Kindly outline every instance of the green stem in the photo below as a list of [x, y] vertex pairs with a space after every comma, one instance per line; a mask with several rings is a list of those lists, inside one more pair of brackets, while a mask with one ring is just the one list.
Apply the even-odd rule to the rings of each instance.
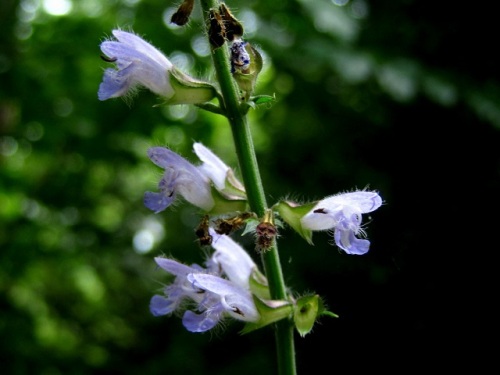
[[[227, 45], [217, 48], [212, 48], [212, 56], [224, 103], [227, 117], [231, 126], [236, 151], [238, 158], [242, 176], [251, 210], [256, 213], [259, 217], [263, 217], [267, 209], [267, 205], [250, 129], [247, 118], [240, 110], [239, 91], [230, 71], [229, 53]], [[284, 320], [276, 323], [275, 330], [279, 374], [284, 375], [291, 375], [296, 374], [293, 326], [290, 321]], [[276, 243], [270, 249], [262, 254], [262, 258], [272, 298], [281, 300], [287, 299], [287, 295]], [[204, 14], [208, 16], [210, 9], [218, 9], [220, 3], [216, 0], [200, 0]]]

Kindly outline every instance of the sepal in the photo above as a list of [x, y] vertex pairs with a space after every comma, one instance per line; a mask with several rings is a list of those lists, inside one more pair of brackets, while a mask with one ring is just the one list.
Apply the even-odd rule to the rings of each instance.
[[197, 80], [185, 74], [175, 67], [174, 66], [170, 72], [170, 83], [174, 91], [174, 95], [167, 100], [164, 104], [170, 105], [181, 104], [199, 104], [207, 102], [214, 98], [217, 94], [217, 91], [214, 86], [207, 82]]
[[321, 315], [325, 315], [338, 318], [338, 315], [326, 310], [322, 299], [317, 295], [309, 295], [301, 297], [297, 300], [294, 309], [294, 315], [293, 319], [296, 328], [301, 337], [302, 337], [311, 332], [315, 322]]
[[211, 190], [211, 194], [213, 199], [215, 203], [213, 207], [207, 213], [214, 215], [220, 215], [229, 213], [234, 212], [244, 212], [247, 208], [247, 203], [246, 199], [236, 196], [231, 196], [223, 192], [218, 190], [212, 184]]
[[257, 296], [259, 298], [266, 300], [270, 300], [271, 298], [267, 279], [258, 269], [254, 269], [253, 273], [250, 275], [249, 282], [250, 291], [251, 291], [253, 295]]
[[264, 301], [255, 296], [254, 297], [254, 302], [260, 315], [260, 319], [256, 322], [250, 322], [246, 324], [240, 333], [242, 334], [246, 334], [276, 322], [283, 319], [287, 319], [291, 317], [293, 313], [294, 307], [290, 302], [281, 300], [280, 301], [274, 300], [268, 301]]
[[301, 223], [301, 218], [307, 214], [314, 206], [316, 202], [299, 205], [293, 202], [287, 201], [280, 201], [273, 207], [278, 213], [283, 221], [289, 225], [299, 234], [310, 244], [313, 245], [312, 238], [312, 231], [303, 227]]

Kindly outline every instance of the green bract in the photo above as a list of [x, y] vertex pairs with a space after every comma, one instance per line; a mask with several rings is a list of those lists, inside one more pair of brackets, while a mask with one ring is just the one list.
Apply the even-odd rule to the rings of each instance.
[[326, 310], [323, 303], [321, 299], [318, 295], [307, 295], [309, 296], [304, 296], [298, 299], [295, 305], [294, 312], [294, 320], [295, 326], [300, 335], [303, 337], [311, 331], [316, 320], [322, 315], [326, 315], [332, 317], [338, 317], [338, 315]]

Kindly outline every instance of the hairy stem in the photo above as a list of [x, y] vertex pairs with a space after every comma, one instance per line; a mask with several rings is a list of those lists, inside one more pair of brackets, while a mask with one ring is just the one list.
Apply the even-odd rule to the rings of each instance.
[[[250, 128], [247, 118], [240, 110], [240, 92], [231, 74], [229, 52], [226, 43], [222, 46], [217, 48], [212, 47], [212, 57], [218, 81], [220, 86], [227, 118], [231, 126], [233, 138], [241, 172], [251, 210], [256, 213], [259, 217], [263, 217], [267, 209], [267, 205]], [[293, 328], [291, 321], [283, 320], [276, 324], [275, 331], [279, 373], [283, 375], [296, 374]], [[262, 259], [272, 298], [281, 300], [286, 299], [287, 295], [276, 242], [270, 249], [262, 254]], [[209, 11], [218, 9], [220, 3], [216, 0], [200, 0], [206, 18], [207, 28], [210, 24]]]

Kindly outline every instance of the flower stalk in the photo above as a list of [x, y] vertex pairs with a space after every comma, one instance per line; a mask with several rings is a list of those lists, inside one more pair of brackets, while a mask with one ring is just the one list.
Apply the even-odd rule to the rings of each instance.
[[[239, 90], [231, 74], [229, 51], [225, 45], [217, 48], [212, 45], [212, 57], [224, 104], [225, 111], [232, 130], [233, 139], [248, 200], [251, 210], [255, 213], [262, 218], [268, 209], [249, 125], [246, 117], [241, 110]], [[284, 319], [276, 323], [275, 335], [277, 348], [278, 366], [279, 373], [283, 375], [296, 374], [293, 329], [292, 321]], [[282, 300], [287, 299], [287, 295], [277, 247], [275, 242], [266, 252], [261, 253], [265, 271], [269, 284], [272, 299]], [[216, 0], [200, 0], [204, 14], [210, 14], [210, 10], [219, 8], [220, 3]]]

